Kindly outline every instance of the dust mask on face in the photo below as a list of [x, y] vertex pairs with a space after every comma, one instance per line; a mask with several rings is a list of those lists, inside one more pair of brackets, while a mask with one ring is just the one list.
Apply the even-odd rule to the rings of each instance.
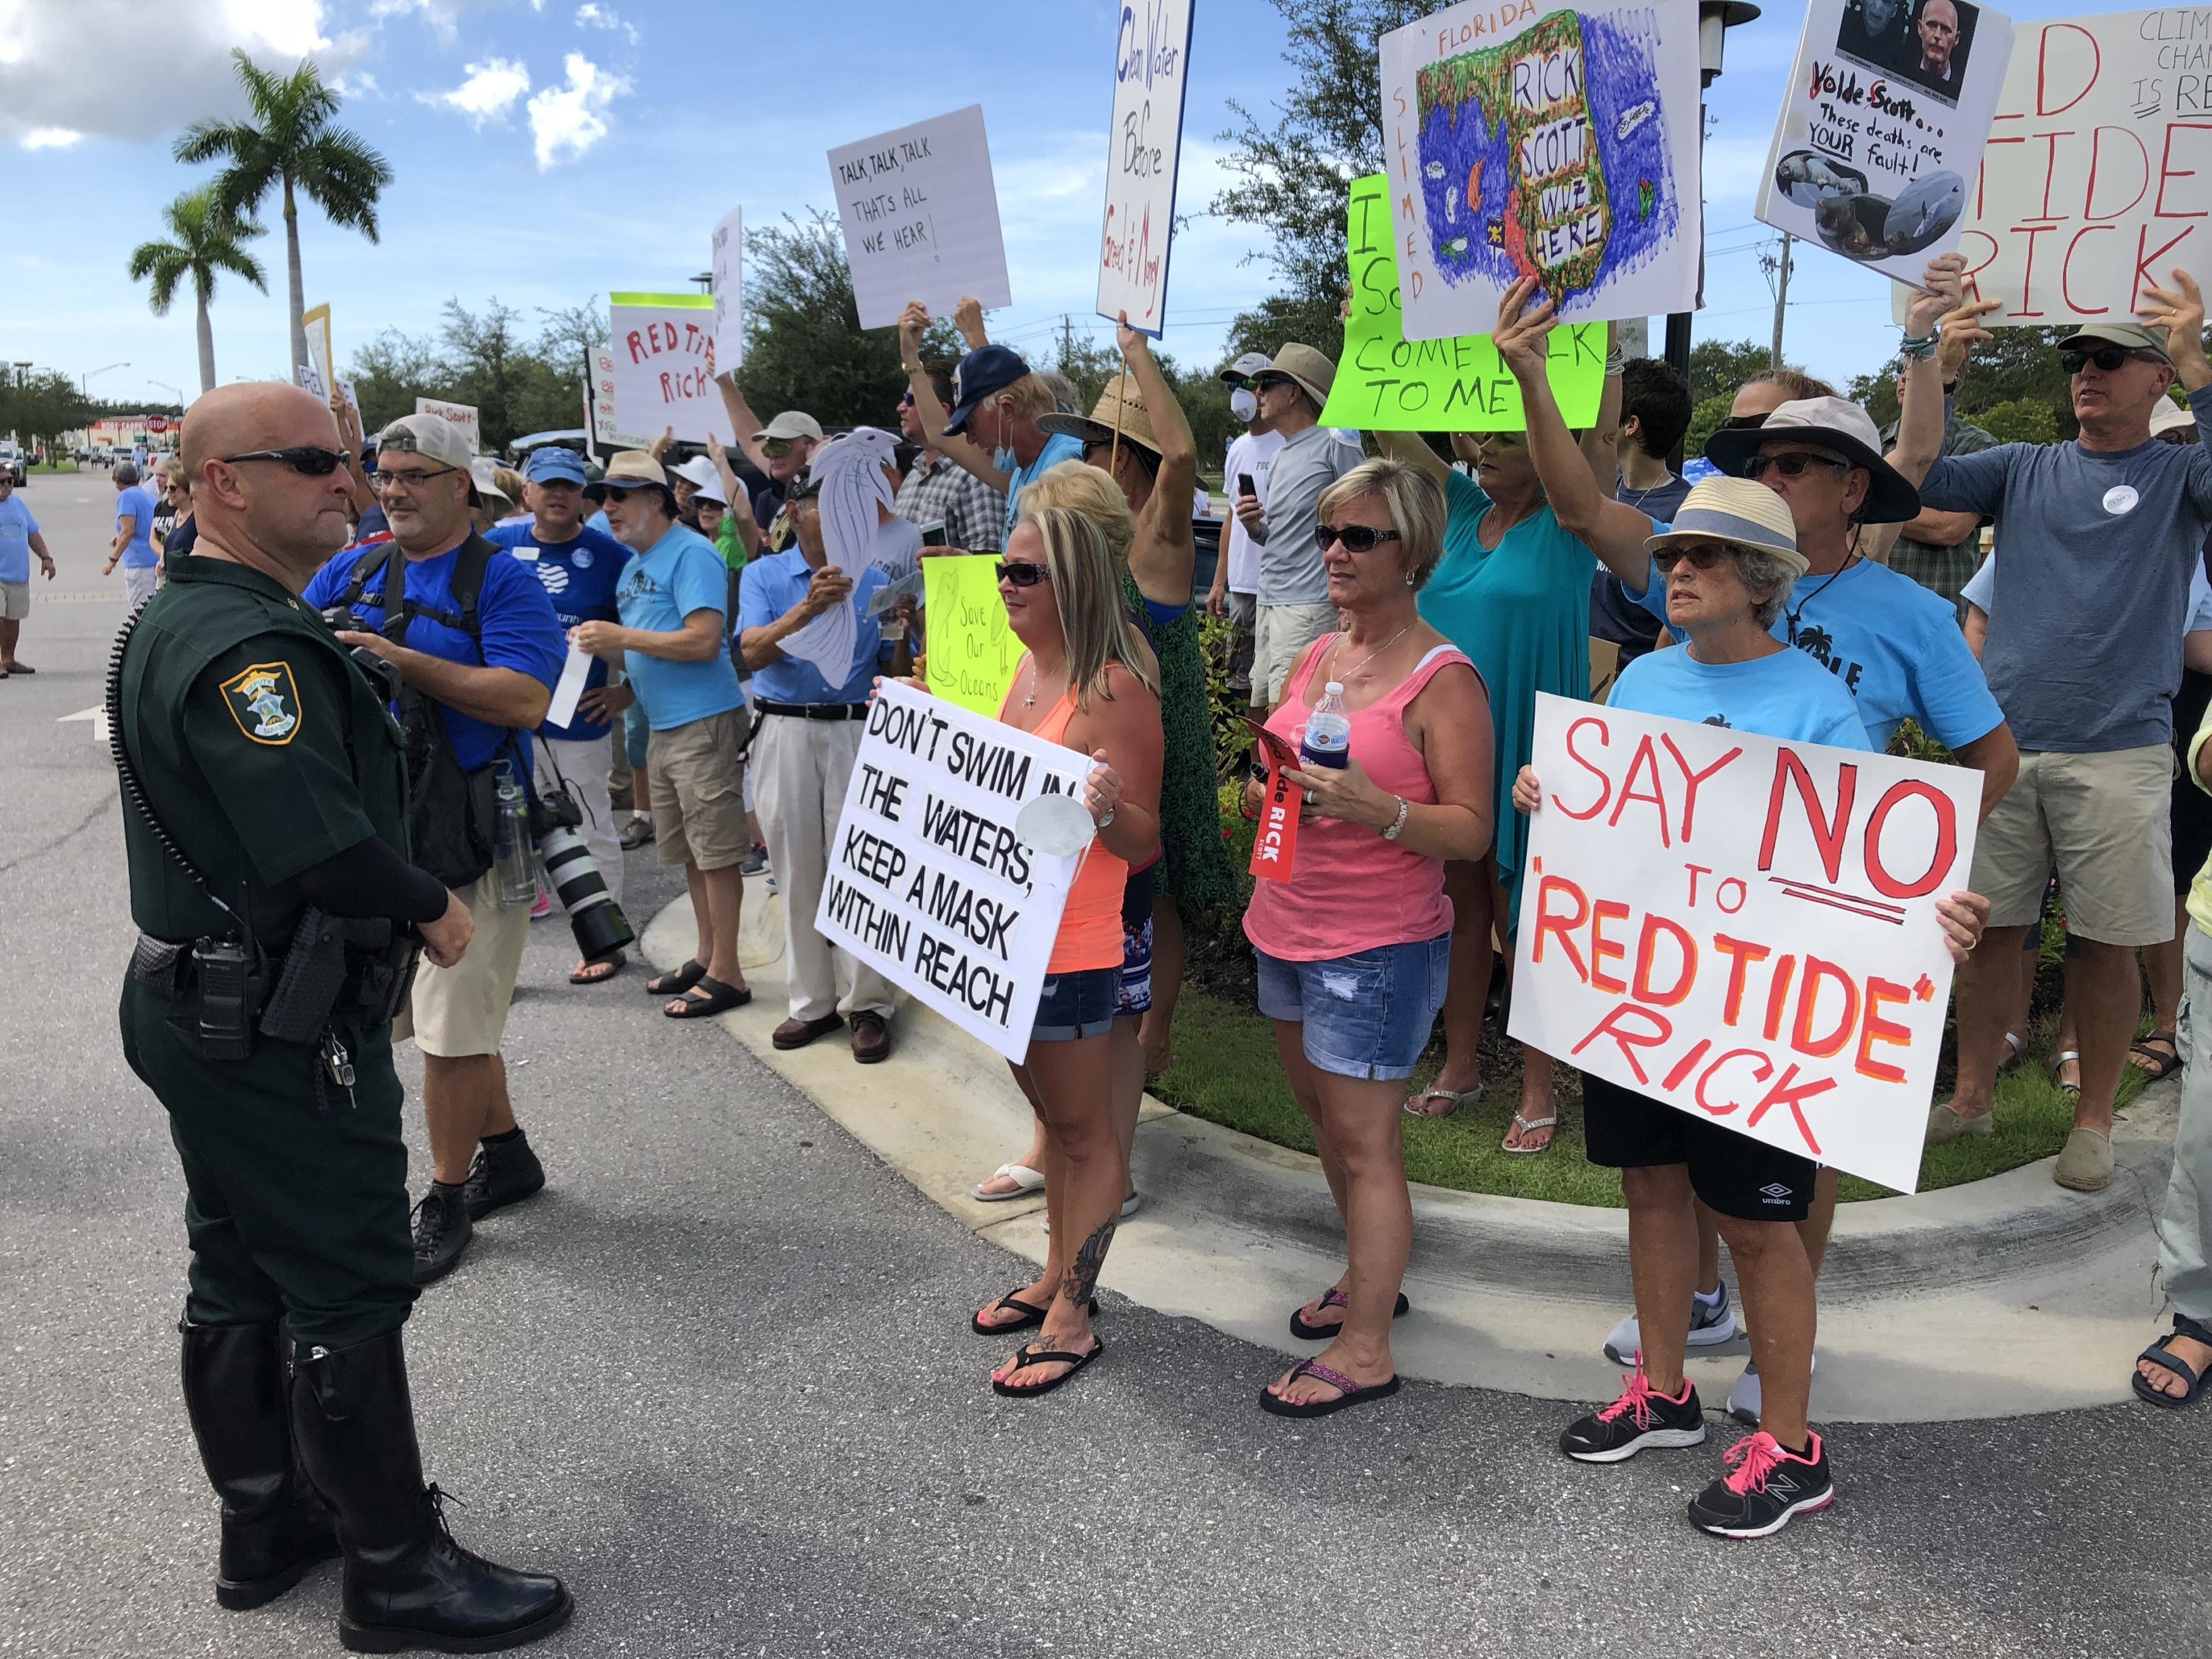
[[1249, 422], [1255, 418], [1258, 412], [1258, 403], [1256, 396], [1249, 387], [1239, 386], [1231, 392], [1231, 408], [1235, 416], [1241, 421]]

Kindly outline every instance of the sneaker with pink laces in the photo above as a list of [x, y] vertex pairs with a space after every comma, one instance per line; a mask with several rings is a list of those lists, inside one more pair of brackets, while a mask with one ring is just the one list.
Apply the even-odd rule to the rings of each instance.
[[1686, 1377], [1679, 1395], [1671, 1398], [1653, 1389], [1645, 1376], [1638, 1353], [1635, 1372], [1624, 1377], [1626, 1389], [1613, 1403], [1573, 1423], [1561, 1436], [1561, 1449], [1569, 1456], [1585, 1462], [1610, 1463], [1625, 1461], [1647, 1447], [1677, 1448], [1698, 1444], [1705, 1438], [1706, 1427], [1695, 1387]]
[[1808, 1431], [1808, 1450], [1802, 1455], [1790, 1451], [1763, 1431], [1741, 1439], [1724, 1455], [1729, 1472], [1711, 1482], [1687, 1507], [1688, 1518], [1699, 1529], [1720, 1537], [1753, 1539], [1768, 1536], [1782, 1529], [1796, 1515], [1823, 1510], [1834, 1501], [1835, 1492], [1822, 1437]]

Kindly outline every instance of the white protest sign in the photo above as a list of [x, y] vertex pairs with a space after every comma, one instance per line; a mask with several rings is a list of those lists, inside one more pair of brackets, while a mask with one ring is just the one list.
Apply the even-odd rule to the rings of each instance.
[[1043, 856], [1024, 845], [1013, 827], [1022, 806], [1046, 793], [1078, 794], [1089, 768], [1085, 757], [907, 686], [886, 681], [872, 702], [830, 853], [816, 927], [819, 932], [1012, 1061], [1024, 1059], [1062, 910], [1081, 856]]
[[732, 210], [715, 227], [711, 238], [710, 266], [713, 307], [713, 363], [715, 374], [728, 373], [742, 365], [744, 356], [742, 291], [743, 210], [741, 206]]
[[471, 454], [482, 453], [477, 407], [417, 396], [415, 413], [437, 416], [459, 428], [467, 441]]
[[620, 293], [610, 295], [614, 418], [618, 431], [654, 436], [671, 428], [676, 439], [698, 442], [712, 435], [728, 444], [735, 441], [709, 366], [714, 301], [709, 295]]
[[2098, 15], [2021, 26], [1960, 243], [1973, 291], [2006, 302], [1985, 324], [2042, 325], [2093, 320], [2128, 321], [2145, 285], [2171, 287], [2170, 270], [2178, 264], [2202, 277], [2212, 270], [2212, 7], [2195, 6]]
[[1012, 303], [983, 112], [979, 104], [832, 149], [827, 155], [862, 328], [894, 325], [908, 301], [920, 298], [936, 313], [950, 315], [962, 296], [974, 295], [988, 310]]
[[1163, 331], [1192, 25], [1192, 0], [1123, 0], [1115, 45], [1115, 80], [1097, 303], [1098, 313], [1111, 319], [1126, 312], [1133, 328], [1157, 339]]
[[309, 388], [325, 399], [336, 381], [331, 328], [331, 308], [326, 303], [303, 312], [302, 326], [306, 341], [308, 363], [314, 371], [316, 384]]
[[313, 362], [295, 366], [295, 384], [319, 399], [327, 401], [329, 392], [319, 373]]
[[1380, 52], [1385, 167], [1395, 227], [1406, 337], [1420, 342], [1492, 331], [1502, 293], [1522, 276], [1538, 275], [1565, 319], [1583, 323], [1689, 311], [1698, 306], [1702, 233], [1699, 66], [1692, 11], [1680, 0], [1596, 0], [1540, 9], [1534, 0], [1468, 0], [1382, 37]]
[[1955, 247], [1972, 177], [1976, 175], [2012, 52], [2013, 26], [2006, 16], [1966, 0], [1932, 0], [1906, 38], [1842, 0], [1813, 0], [1762, 179], [1756, 216], [1765, 223], [1917, 286], [1928, 259]]
[[1575, 1066], [1786, 1151], [1907, 1192], [1916, 1187], [1953, 971], [1935, 904], [1969, 884], [1981, 789], [1979, 772], [1776, 738], [1538, 695], [1532, 763], [1544, 793], [1531, 821], [1510, 1035]]

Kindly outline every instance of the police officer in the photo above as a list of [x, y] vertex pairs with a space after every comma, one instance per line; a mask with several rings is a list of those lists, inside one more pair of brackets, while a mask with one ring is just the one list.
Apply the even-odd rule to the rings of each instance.
[[436, 880], [407, 863], [401, 749], [381, 689], [296, 595], [348, 534], [344, 459], [328, 408], [304, 391], [244, 383], [204, 393], [184, 421], [181, 451], [200, 535], [125, 639], [109, 689], [138, 945], [121, 999], [125, 1057], [167, 1109], [185, 1178], [191, 1260], [183, 1330], [183, 1392], [204, 1467], [223, 1504], [217, 1599], [227, 1607], [255, 1607], [286, 1592], [316, 1559], [343, 1554], [340, 1636], [349, 1649], [489, 1651], [534, 1639], [566, 1622], [572, 1600], [558, 1579], [501, 1568], [462, 1549], [445, 1529], [437, 1488], [423, 1486], [400, 1334], [416, 1293], [390, 1012], [404, 1000], [414, 938], [434, 963], [459, 961], [472, 933], [469, 912]]

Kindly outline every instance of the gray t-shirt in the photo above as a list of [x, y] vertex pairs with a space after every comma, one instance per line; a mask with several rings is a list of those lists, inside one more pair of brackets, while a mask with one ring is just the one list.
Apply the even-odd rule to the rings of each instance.
[[1264, 534], [1254, 538], [1261, 549], [1258, 603], [1264, 605], [1316, 605], [1327, 602], [1327, 577], [1315, 538], [1320, 499], [1329, 487], [1359, 462], [1358, 453], [1346, 447], [1333, 430], [1316, 426], [1286, 440], [1275, 456], [1266, 483]]
[[[2006, 575], [1993, 600], [1983, 668], [2021, 749], [2030, 751], [2106, 752], [2170, 743], [2170, 699], [2179, 686], [2191, 579], [2212, 526], [2212, 449], [2153, 441], [2128, 451], [2105, 454], [2064, 445], [2005, 444], [1981, 453], [1937, 459], [1920, 489], [1924, 506], [1994, 517], [1996, 545]], [[2212, 430], [2212, 386], [2191, 394], [2201, 430]]]

